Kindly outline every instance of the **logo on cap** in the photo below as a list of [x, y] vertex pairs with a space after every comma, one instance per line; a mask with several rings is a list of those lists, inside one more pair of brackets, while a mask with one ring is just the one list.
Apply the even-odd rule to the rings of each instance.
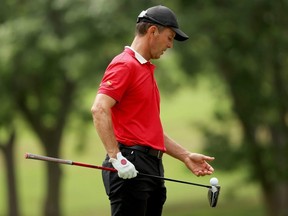
[[138, 18], [141, 18], [145, 16], [147, 12], [147, 10], [144, 10], [139, 14]]

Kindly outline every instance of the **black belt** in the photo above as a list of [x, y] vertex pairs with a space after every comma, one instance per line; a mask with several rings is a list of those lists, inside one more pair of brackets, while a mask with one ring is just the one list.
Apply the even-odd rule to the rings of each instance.
[[122, 149], [122, 148], [135, 150], [143, 152], [147, 154], [158, 158], [159, 159], [161, 159], [163, 155], [163, 151], [152, 149], [154, 148], [142, 146], [139, 145], [129, 146], [119, 143], [119, 148]]

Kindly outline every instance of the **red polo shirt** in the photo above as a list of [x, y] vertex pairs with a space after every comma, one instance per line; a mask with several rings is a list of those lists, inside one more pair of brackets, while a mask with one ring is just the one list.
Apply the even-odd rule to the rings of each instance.
[[116, 139], [120, 142], [129, 146], [134, 145], [142, 145], [149, 146], [155, 149], [165, 151], [163, 131], [162, 125], [160, 119], [160, 100], [159, 91], [154, 76], [154, 72], [155, 66], [138, 54], [126, 47], [124, 51], [113, 59], [111, 63], [108, 66], [103, 77], [98, 93], [108, 95], [117, 101], [116, 105], [112, 108], [112, 117]]

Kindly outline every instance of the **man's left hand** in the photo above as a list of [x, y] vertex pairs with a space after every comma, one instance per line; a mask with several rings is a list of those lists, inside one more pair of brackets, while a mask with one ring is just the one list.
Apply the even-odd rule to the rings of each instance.
[[214, 171], [213, 167], [207, 162], [212, 161], [216, 158], [196, 153], [190, 153], [184, 162], [187, 167], [197, 176], [200, 176], [211, 175]]

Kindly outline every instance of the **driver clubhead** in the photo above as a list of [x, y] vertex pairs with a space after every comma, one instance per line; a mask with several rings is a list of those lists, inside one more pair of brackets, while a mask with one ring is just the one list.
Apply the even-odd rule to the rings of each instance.
[[218, 199], [220, 192], [220, 188], [222, 187], [218, 186], [211, 186], [211, 188], [209, 188], [208, 193], [208, 197], [209, 203], [211, 207], [216, 207]]

